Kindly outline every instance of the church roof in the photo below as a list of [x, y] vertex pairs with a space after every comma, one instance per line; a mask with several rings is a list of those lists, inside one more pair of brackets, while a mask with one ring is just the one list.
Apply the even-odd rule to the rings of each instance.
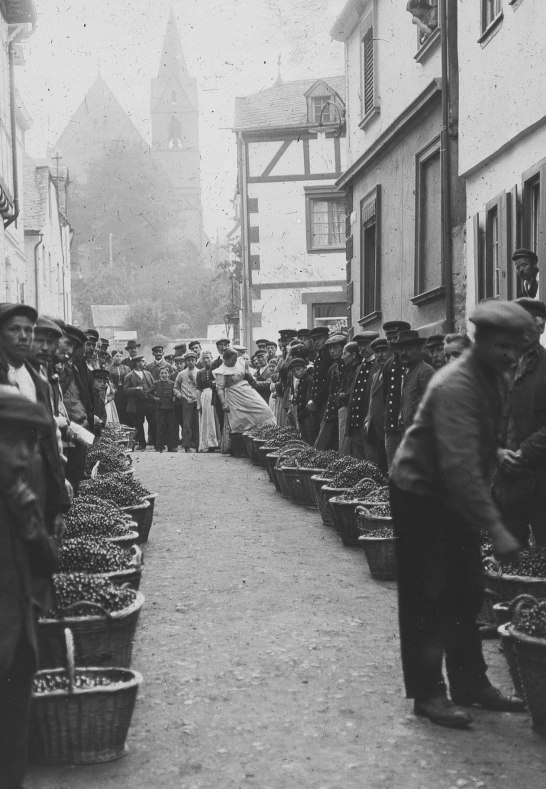
[[[286, 82], [277, 82], [274, 86], [244, 97], [236, 97], [235, 102], [235, 115], [234, 130], [255, 130], [271, 128], [285, 128], [307, 126], [307, 106], [306, 93], [318, 82], [316, 78], [309, 79]], [[320, 79], [344, 100], [345, 94], [345, 78], [341, 76]]]
[[174, 75], [183, 81], [184, 75], [187, 75], [187, 68], [184, 56], [177, 23], [173, 8], [171, 7], [162, 49], [159, 66], [158, 77], [162, 77], [166, 75]]
[[48, 205], [50, 181], [51, 177], [49, 165], [38, 165], [29, 156], [25, 154], [23, 165], [24, 191], [24, 227], [26, 232], [41, 232], [48, 221], [49, 213]]

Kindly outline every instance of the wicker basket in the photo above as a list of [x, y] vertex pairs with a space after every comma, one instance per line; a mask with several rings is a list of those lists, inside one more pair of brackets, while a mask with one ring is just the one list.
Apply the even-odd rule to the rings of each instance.
[[[275, 450], [266, 454], [266, 460], [268, 472], [271, 480], [275, 485], [276, 489], [280, 492], [281, 490], [279, 482], [276, 471], [276, 463], [280, 454], [277, 450]], [[264, 446], [264, 451], [266, 449]]]
[[255, 462], [254, 457], [255, 450], [253, 436], [247, 433], [243, 433], [242, 436], [246, 450], [247, 455], [250, 461], [253, 463]]
[[318, 509], [318, 504], [315, 496], [313, 484], [310, 477], [321, 474], [322, 470], [323, 469], [299, 467], [298, 469], [299, 475], [299, 480], [302, 487], [304, 502], [307, 507], [314, 509]]
[[142, 676], [137, 672], [122, 668], [82, 668], [77, 671], [91, 678], [107, 677], [113, 685], [90, 688], [76, 688], [75, 683], [75, 667], [73, 641], [71, 632], [67, 627], [66, 632], [68, 669], [59, 668], [35, 674], [38, 679], [43, 674], [69, 676], [70, 690], [59, 690], [41, 694], [33, 693], [29, 750], [32, 761], [37, 764], [47, 765], [103, 763], [125, 756], [127, 736]]
[[145, 541], [144, 536], [146, 533], [146, 540], [149, 532], [149, 528], [147, 525], [147, 510], [152, 506], [148, 500], [144, 499], [144, 500], [134, 505], [125, 507], [121, 507], [121, 510], [128, 513], [136, 524], [139, 535], [139, 544]]
[[507, 628], [515, 654], [523, 695], [530, 711], [533, 728], [542, 734], [546, 734], [546, 639], [531, 637], [516, 630], [511, 624]]
[[321, 494], [322, 498], [325, 503], [327, 510], [330, 512], [331, 524], [333, 527], [335, 524], [332, 508], [329, 503], [331, 499], [340, 495], [347, 492], [349, 488], [337, 488], [326, 484], [321, 487]]
[[363, 546], [372, 578], [376, 580], [387, 581], [393, 581], [397, 579], [397, 571], [395, 549], [395, 542], [394, 538], [389, 538], [371, 537], [363, 534], [359, 539]]
[[267, 466], [265, 458], [265, 454], [261, 453], [260, 449], [267, 444], [267, 440], [259, 438], [254, 438], [254, 449], [256, 457], [257, 465], [261, 466], [262, 468], [266, 469]]
[[126, 548], [130, 548], [134, 545], [138, 544], [139, 540], [139, 534], [137, 530], [131, 530], [125, 535], [116, 537], [112, 537], [106, 538], [108, 542], [114, 543], [120, 547]]
[[310, 481], [312, 485], [315, 498], [323, 523], [328, 526], [334, 526], [333, 517], [331, 509], [323, 496], [322, 491], [323, 486], [332, 481], [331, 478], [326, 478], [322, 476], [323, 470], [318, 474], [311, 476]]
[[360, 502], [357, 511], [358, 520], [361, 530], [365, 532], [370, 531], [374, 531], [383, 528], [392, 528], [393, 523], [391, 517], [379, 516], [373, 516], [368, 508], [373, 503], [369, 502]]
[[295, 467], [285, 467], [281, 468], [277, 467], [277, 475], [281, 489], [282, 494], [295, 504], [303, 505], [307, 503], [304, 491], [299, 478], [299, 470]]
[[503, 602], [509, 602], [520, 595], [528, 595], [538, 598], [546, 598], [546, 578], [536, 578], [532, 577], [507, 575], [501, 574], [498, 563], [493, 558], [489, 558], [484, 561], [485, 573], [485, 587], [489, 590], [496, 601]]
[[356, 507], [360, 502], [354, 500], [350, 501], [334, 496], [328, 501], [333, 515], [334, 525], [342, 540], [343, 545], [350, 547], [361, 547], [359, 540], [361, 533], [358, 527], [356, 512]]
[[510, 676], [517, 695], [523, 698], [523, 689], [519, 672], [518, 663], [513, 641], [508, 630], [508, 623], [498, 626], [498, 633], [500, 642], [499, 646], [505, 658]]
[[153, 522], [155, 503], [158, 495], [157, 493], [152, 493], [142, 499], [149, 502], [149, 508], [144, 510], [141, 520], [141, 528], [139, 529], [140, 541], [142, 543], [148, 542], [149, 535]]
[[267, 455], [274, 450], [267, 446], [267, 444], [263, 444], [257, 451], [260, 459], [260, 463], [267, 472], [270, 481], [274, 484], [272, 473], [267, 460]]
[[504, 602], [500, 603], [496, 603], [492, 605], [493, 619], [497, 628], [509, 623], [510, 619], [509, 604]]
[[107, 578], [113, 583], [117, 585], [127, 585], [136, 591], [139, 591], [142, 573], [142, 553], [140, 549], [137, 545], [132, 545], [131, 550], [133, 557], [131, 564], [127, 569], [103, 573], [96, 573], [95, 575]]
[[264, 445], [266, 442], [266, 440], [252, 437], [252, 453], [251, 460], [252, 464], [257, 466], [261, 466], [260, 458], [258, 452], [259, 447]]
[[141, 609], [144, 602], [144, 596], [135, 590], [133, 603], [122, 610], [108, 613], [98, 604], [85, 601], [74, 605], [89, 607], [89, 614], [85, 616], [68, 616], [61, 619], [39, 618], [37, 628], [39, 660], [39, 669], [56, 668], [64, 663], [65, 647], [64, 628], [69, 627], [72, 631], [79, 660], [85, 665], [98, 666], [115, 666], [129, 668], [131, 664], [132, 652], [135, 633]]

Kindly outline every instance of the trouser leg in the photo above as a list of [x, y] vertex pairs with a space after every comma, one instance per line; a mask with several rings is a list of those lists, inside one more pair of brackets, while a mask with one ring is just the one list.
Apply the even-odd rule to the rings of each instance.
[[531, 501], [531, 505], [530, 520], [532, 533], [537, 546], [542, 547], [546, 546], [546, 479], [544, 474], [537, 474], [535, 491]]
[[387, 462], [388, 469], [390, 470], [396, 452], [400, 443], [401, 437], [400, 433], [398, 432], [391, 432], [385, 433], [385, 450]]
[[351, 442], [350, 451], [351, 456], [358, 460], [362, 460], [366, 459], [365, 451], [364, 432], [364, 427], [358, 428], [350, 428], [350, 438]]
[[338, 449], [338, 427], [337, 420], [324, 422], [322, 422], [319, 433], [314, 446], [317, 450], [327, 450], [331, 449], [336, 450]]
[[176, 449], [178, 441], [177, 440], [177, 433], [175, 416], [174, 409], [170, 409], [172, 410], [165, 411], [166, 425], [166, 438], [167, 448], [170, 450]]
[[314, 438], [313, 422], [311, 414], [301, 419], [299, 423], [301, 433], [303, 440], [312, 445]]
[[150, 404], [146, 404], [145, 409], [145, 415], [148, 426], [148, 444], [156, 445], [156, 414], [154, 405]]
[[85, 462], [87, 450], [85, 446], [78, 444], [76, 446], [67, 448], [66, 452], [67, 462], [65, 472], [66, 477], [73, 487], [75, 495], [78, 492], [79, 486], [84, 476]]
[[[182, 399], [183, 425], [183, 431], [182, 446], [185, 448], [198, 447], [198, 414], [196, 404]], [[195, 437], [197, 433], [197, 442]]]
[[134, 418], [136, 433], [136, 440], [139, 447], [144, 448], [146, 447], [146, 441], [144, 431], [144, 420], [145, 416], [143, 407], [137, 406], [137, 410], [134, 414]]
[[156, 412], [156, 438], [155, 449], [164, 449], [166, 442], [166, 412], [158, 409]]
[[0, 679], [0, 785], [5, 789], [20, 789], [26, 771], [28, 758], [27, 745], [29, 728], [32, 678], [35, 667], [34, 654], [24, 635], [17, 648], [12, 665], [5, 676]]
[[196, 404], [192, 404], [194, 405], [192, 416], [192, 446], [197, 450], [199, 446], [199, 414]]

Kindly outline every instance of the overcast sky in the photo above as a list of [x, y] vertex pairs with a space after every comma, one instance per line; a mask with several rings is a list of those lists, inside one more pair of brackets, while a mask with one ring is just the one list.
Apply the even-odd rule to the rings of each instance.
[[343, 46], [330, 40], [329, 30], [345, 0], [198, 0], [71, 0], [67, 3], [56, 0], [35, 0], [39, 17], [36, 31], [25, 45], [26, 65], [17, 69], [17, 82], [23, 100], [33, 120], [27, 147], [31, 155], [44, 156], [48, 145], [54, 144], [96, 77], [99, 65], [103, 76], [144, 137], [149, 140], [150, 113], [149, 102], [150, 79], [157, 75], [160, 53], [170, 7], [174, 8], [189, 70], [197, 78], [200, 97], [200, 136], [205, 231], [214, 239], [217, 227], [222, 234], [232, 227], [231, 201], [236, 185], [236, 149], [232, 131], [234, 99], [269, 86], [276, 80], [278, 55], [282, 55], [282, 75], [285, 80], [343, 74]]

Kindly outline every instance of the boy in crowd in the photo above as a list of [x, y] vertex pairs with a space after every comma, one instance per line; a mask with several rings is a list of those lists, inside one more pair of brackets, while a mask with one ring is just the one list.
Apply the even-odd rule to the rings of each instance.
[[156, 441], [155, 451], [163, 452], [166, 444], [169, 452], [177, 452], [177, 447], [174, 402], [174, 382], [169, 379], [169, 368], [165, 366], [159, 370], [159, 381], [155, 382], [150, 391], [155, 401]]

